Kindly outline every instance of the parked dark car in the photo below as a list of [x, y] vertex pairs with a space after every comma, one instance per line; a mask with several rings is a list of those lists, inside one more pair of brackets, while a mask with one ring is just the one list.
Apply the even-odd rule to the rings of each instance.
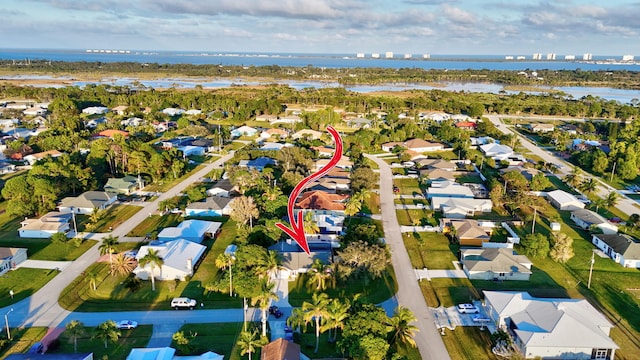
[[283, 316], [283, 314], [281, 310], [276, 306], [270, 306], [268, 312], [269, 310], [269, 313], [277, 318], [279, 318]]

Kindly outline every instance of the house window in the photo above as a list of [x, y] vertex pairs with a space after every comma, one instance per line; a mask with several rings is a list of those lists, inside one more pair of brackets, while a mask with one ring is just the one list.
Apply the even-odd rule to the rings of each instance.
[[609, 358], [611, 354], [611, 350], [609, 349], [593, 349], [591, 359], [609, 359]]
[[501, 277], [504, 277], [506, 275], [504, 274], [506, 273], [503, 272], [499, 273], [500, 278]]

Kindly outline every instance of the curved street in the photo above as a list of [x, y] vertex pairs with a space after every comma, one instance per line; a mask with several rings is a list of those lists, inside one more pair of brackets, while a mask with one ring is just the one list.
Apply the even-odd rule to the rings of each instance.
[[422, 358], [426, 360], [443, 360], [450, 359], [449, 355], [435, 324], [435, 320], [430, 311], [423, 296], [405, 247], [396, 214], [394, 195], [392, 190], [393, 180], [391, 168], [385, 161], [370, 155], [364, 155], [369, 159], [375, 162], [380, 170], [380, 203], [385, 239], [391, 250], [392, 261], [399, 288], [396, 296], [399, 305], [409, 308], [417, 318], [415, 325], [419, 328], [419, 332], [414, 337]]

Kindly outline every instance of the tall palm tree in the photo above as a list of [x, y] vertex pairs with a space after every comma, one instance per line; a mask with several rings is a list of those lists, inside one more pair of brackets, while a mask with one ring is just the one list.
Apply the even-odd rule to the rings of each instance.
[[315, 285], [315, 291], [322, 291], [326, 289], [326, 281], [332, 278], [331, 268], [323, 263], [320, 259], [315, 259], [313, 263], [312, 263], [310, 276], [308, 281], [311, 286]]
[[93, 271], [86, 274], [89, 284], [94, 291], [97, 289], [97, 282], [99, 278], [99, 274], [97, 272]]
[[104, 341], [105, 350], [106, 349], [109, 341], [116, 343], [121, 335], [121, 333], [117, 328], [116, 324], [113, 320], [109, 320], [98, 325], [94, 331], [93, 339], [98, 339]]
[[591, 207], [595, 207], [595, 211], [598, 212], [599, 208], [602, 207], [606, 206], [606, 199], [601, 198], [597, 197], [599, 198], [595, 198], [591, 203]]
[[415, 334], [419, 329], [414, 325], [409, 324], [417, 320], [412, 312], [406, 307], [399, 306], [395, 309], [394, 314], [389, 320], [388, 324], [391, 328], [391, 344], [399, 345], [400, 343], [414, 347], [416, 346], [415, 340], [413, 338]]
[[74, 352], [77, 352], [77, 340], [86, 334], [85, 328], [83, 323], [77, 320], [72, 320], [66, 324], [65, 328], [65, 332], [68, 337], [70, 342], [73, 342], [74, 346]]
[[160, 271], [162, 271], [162, 266], [164, 263], [163, 259], [159, 256], [157, 250], [152, 249], [148, 249], [147, 254], [139, 260], [139, 265], [143, 268], [150, 264], [151, 269], [150, 274], [152, 285], [152, 291], [155, 291], [155, 268], [156, 266], [160, 268]]
[[111, 235], [108, 236], [102, 239], [102, 243], [100, 244], [99, 249], [101, 255], [108, 254], [109, 254], [110, 265], [111, 263], [112, 265], [112, 256], [111, 256], [114, 251], [114, 246], [118, 244], [119, 244], [118, 237], [115, 237]]
[[357, 214], [361, 210], [362, 206], [362, 202], [360, 198], [354, 194], [349, 199], [345, 204], [345, 208], [344, 213], [347, 216], [353, 216]]
[[229, 272], [229, 276], [230, 280], [229, 285], [230, 296], [233, 296], [233, 281], [232, 266], [236, 258], [232, 255], [227, 253], [221, 253], [215, 260], [215, 266], [219, 268], [219, 269], [223, 269], [227, 268]]
[[616, 191], [610, 191], [604, 200], [607, 207], [614, 207], [618, 204], [621, 199], [620, 194]]
[[137, 264], [135, 259], [123, 253], [119, 253], [113, 257], [113, 261], [111, 267], [111, 274], [123, 275], [127, 275], [135, 269]]
[[276, 251], [272, 250], [268, 250], [264, 253], [264, 257], [260, 259], [258, 265], [256, 269], [256, 274], [261, 278], [270, 278], [274, 277], [277, 272], [280, 268], [282, 264], [282, 260], [281, 255]]
[[261, 312], [262, 332], [262, 336], [266, 336], [267, 311], [270, 305], [272, 300], [278, 301], [279, 297], [274, 291], [275, 283], [268, 280], [262, 280], [260, 288], [258, 292], [252, 299], [252, 305], [259, 305]]
[[[325, 328], [329, 330], [329, 342], [335, 342], [338, 334], [338, 329], [343, 329], [345, 321], [349, 315], [350, 304], [348, 300], [342, 303], [339, 299], [333, 299], [327, 306], [326, 310], [327, 312], [327, 316], [325, 326]], [[331, 334], [331, 330], [336, 330], [333, 334]]]
[[295, 331], [300, 331], [300, 326], [305, 325], [304, 314], [304, 313], [301, 308], [293, 308], [292, 313], [291, 311], [291, 316], [288, 317], [286, 321], [287, 325], [298, 330]]
[[320, 231], [318, 224], [314, 219], [314, 215], [313, 211], [308, 211], [304, 213], [303, 223], [305, 234], [311, 235], [319, 233]]
[[250, 331], [242, 331], [239, 336], [237, 343], [241, 351], [241, 355], [249, 354], [248, 355], [249, 360], [251, 360], [251, 356], [256, 350], [265, 344], [258, 338], [258, 334], [256, 330], [252, 330]]
[[593, 178], [589, 178], [584, 180], [579, 184], [578, 189], [587, 195], [588, 195], [596, 191], [597, 187], [597, 183]]
[[329, 303], [328, 295], [324, 293], [313, 293], [311, 302], [303, 302], [302, 306], [302, 310], [304, 314], [304, 319], [305, 323], [314, 322], [315, 324], [316, 344], [314, 353], [318, 353], [319, 339], [320, 333], [325, 330], [321, 327], [325, 323], [328, 316], [327, 307]]
[[581, 182], [580, 169], [576, 167], [574, 167], [571, 173], [567, 174], [563, 179], [565, 183], [574, 188], [578, 187], [578, 186]]

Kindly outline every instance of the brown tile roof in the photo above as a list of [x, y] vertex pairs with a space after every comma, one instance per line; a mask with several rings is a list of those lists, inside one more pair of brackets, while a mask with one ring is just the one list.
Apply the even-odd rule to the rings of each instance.
[[109, 129], [100, 132], [96, 134], [98, 136], [109, 137], [111, 138], [117, 134], [119, 134], [125, 137], [128, 137], [129, 133], [125, 131], [117, 130], [113, 129]]
[[283, 338], [279, 338], [264, 346], [261, 351], [261, 360], [300, 360], [300, 345], [287, 341]]
[[296, 207], [304, 209], [327, 210], [344, 211], [345, 207], [344, 202], [350, 197], [347, 195], [330, 194], [322, 191], [309, 191], [302, 194], [296, 204]]

